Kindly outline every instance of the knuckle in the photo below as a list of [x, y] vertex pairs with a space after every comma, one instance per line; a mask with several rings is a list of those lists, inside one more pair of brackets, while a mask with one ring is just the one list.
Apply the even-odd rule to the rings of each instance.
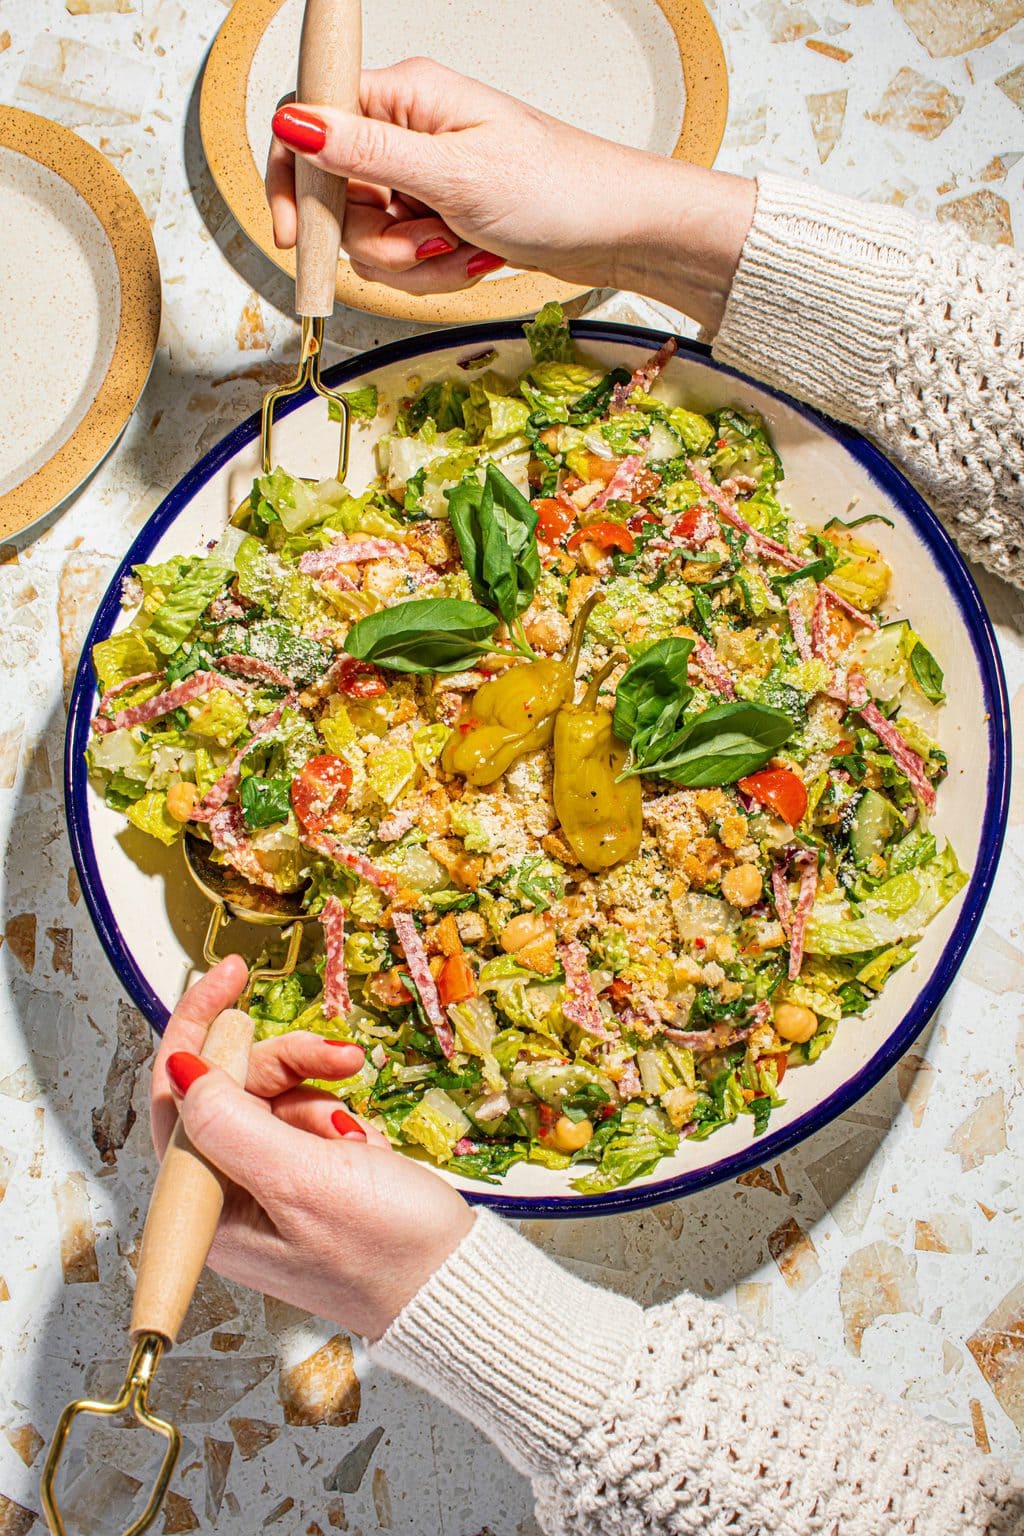
[[358, 117], [352, 126], [348, 157], [353, 170], [372, 178], [383, 168], [387, 159], [386, 125], [374, 118]]

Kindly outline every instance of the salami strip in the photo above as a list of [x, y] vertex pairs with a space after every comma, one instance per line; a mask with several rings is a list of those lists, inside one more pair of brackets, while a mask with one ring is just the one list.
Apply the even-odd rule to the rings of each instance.
[[823, 585], [821, 589], [824, 593], [828, 602], [839, 609], [861, 625], [873, 631], [878, 629], [878, 623], [872, 616], [859, 609], [842, 597], [831, 587]]
[[238, 686], [214, 672], [198, 671], [189, 677], [176, 684], [145, 702], [120, 711], [111, 716], [98, 715], [92, 725], [98, 733], [105, 734], [118, 729], [135, 727], [166, 715], [219, 686], [235, 690]]
[[345, 908], [337, 895], [330, 895], [319, 916], [324, 934], [326, 961], [324, 975], [324, 991], [322, 1009], [325, 1018], [345, 1017], [351, 1009], [352, 1005], [344, 959], [345, 929]]
[[309, 833], [302, 838], [305, 846], [347, 869], [374, 886], [390, 899], [396, 898], [400, 891], [400, 882], [392, 872], [380, 869], [369, 860], [342, 844], [338, 838], [326, 833]]
[[409, 967], [409, 973], [416, 987], [424, 1011], [432, 1026], [439, 1045], [446, 1059], [451, 1059], [455, 1052], [455, 1036], [441, 1003], [423, 943], [411, 914], [406, 912], [394, 912], [393, 917], [394, 927]]
[[227, 804], [210, 818], [208, 826], [213, 846], [224, 854], [226, 862], [249, 882], [270, 890], [276, 890], [274, 877], [262, 864], [251, 844], [240, 806]]
[[657, 352], [651, 355], [648, 360], [634, 371], [628, 383], [616, 386], [612, 400], [612, 408], [621, 410], [625, 407], [631, 395], [639, 388], [648, 393], [678, 349], [678, 343], [675, 337], [669, 337]]
[[702, 470], [691, 460], [688, 464], [689, 473], [702, 492], [714, 505], [725, 520], [751, 540], [760, 554], [790, 569], [798, 569], [806, 562], [800, 557], [794, 555], [782, 544], [760, 533], [739, 514], [734, 500], [730, 497]]
[[736, 699], [735, 687], [728, 672], [706, 640], [698, 638], [695, 643], [693, 655], [696, 666], [713, 691], [728, 700]]
[[645, 467], [645, 461], [642, 455], [632, 454], [623, 460], [616, 470], [611, 480], [590, 505], [588, 512], [588, 517], [604, 508], [610, 500], [632, 500], [631, 492], [636, 479]]
[[[794, 641], [799, 655], [804, 662], [812, 660], [815, 653], [809, 636], [805, 617], [798, 598], [792, 595], [787, 602], [787, 609]], [[812, 623], [816, 621], [817, 605], [815, 611], [815, 619]]]
[[616, 1086], [621, 1097], [628, 1100], [642, 1096], [644, 1092], [642, 1081], [635, 1058], [629, 1058], [622, 1067], [621, 1075]]
[[98, 709], [98, 716], [105, 716], [111, 702], [116, 698], [136, 688], [152, 682], [162, 680], [165, 674], [161, 671], [150, 671], [127, 679], [105, 691], [101, 697]]
[[814, 656], [828, 662], [826, 643], [827, 594], [824, 585], [819, 585], [817, 592], [812, 618], [812, 644]]
[[294, 702], [293, 694], [260, 723], [248, 742], [236, 755], [229, 766], [221, 776], [210, 788], [194, 808], [191, 819], [195, 821], [208, 822], [225, 804], [240, 781], [242, 764], [249, 751], [262, 739], [271, 733], [279, 723], [286, 705]]
[[575, 939], [559, 945], [558, 951], [566, 977], [565, 999], [561, 1007], [565, 1018], [591, 1036], [605, 1041], [616, 1042], [618, 1037], [609, 1030], [601, 1014], [596, 993], [589, 973], [586, 951], [580, 941]]
[[796, 908], [792, 920], [790, 939], [789, 980], [798, 979], [802, 965], [806, 925], [816, 898], [818, 883], [818, 867], [816, 855], [808, 852], [801, 860], [800, 885]]
[[306, 574], [315, 574], [329, 570], [341, 564], [358, 564], [386, 558], [407, 558], [408, 552], [404, 546], [392, 540], [377, 538], [339, 539], [325, 549], [308, 551], [299, 558], [299, 570]]
[[256, 657], [239, 654], [232, 654], [220, 657], [215, 664], [218, 670], [259, 683], [288, 688], [292, 687], [292, 678], [281, 669], [269, 662]]
[[772, 889], [778, 918], [787, 939], [791, 938], [793, 919], [793, 910], [788, 885], [788, 881], [785, 867], [777, 864], [772, 872]]
[[414, 825], [416, 817], [416, 811], [410, 808], [405, 808], [394, 812], [379, 824], [377, 831], [377, 837], [379, 841], [387, 843], [396, 842]]
[[890, 753], [894, 761], [907, 778], [927, 811], [934, 811], [936, 796], [934, 787], [928, 778], [923, 760], [909, 745], [895, 725], [884, 716], [869, 696], [863, 677], [856, 673], [848, 679], [849, 702], [859, 713]]

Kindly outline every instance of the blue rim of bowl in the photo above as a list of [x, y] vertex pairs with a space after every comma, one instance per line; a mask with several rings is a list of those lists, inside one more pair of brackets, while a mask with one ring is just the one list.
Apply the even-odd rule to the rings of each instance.
[[[981, 676], [987, 715], [990, 754], [983, 828], [977, 862], [965, 891], [956, 924], [924, 988], [878, 1050], [852, 1078], [790, 1124], [711, 1165], [644, 1186], [634, 1186], [594, 1196], [511, 1197], [483, 1188], [462, 1191], [472, 1203], [487, 1205], [508, 1218], [563, 1218], [620, 1213], [690, 1195], [763, 1164], [820, 1130], [860, 1100], [906, 1053], [948, 991], [978, 926], [993, 883], [1006, 828], [1009, 791], [1009, 712], [1005, 679], [991, 623], [971, 574], [941, 523], [900, 471], [858, 433], [713, 359], [708, 346], [679, 337], [679, 353], [709, 366], [721, 376], [753, 383], [840, 444], [898, 506], [924, 540], [962, 615]], [[143, 563], [197, 491], [260, 431], [258, 411], [220, 441], [171, 491], [144, 526], [114, 574], [87, 635], [72, 687], [65, 746], [65, 802], [72, 852], [86, 904], [98, 936], [124, 989], [160, 1034], [169, 1016], [131, 954], [107, 897], [91, 841], [85, 752], [96, 690], [90, 660], [92, 646], [111, 632], [120, 611], [121, 584], [133, 565]], [[521, 322], [499, 321], [451, 329], [391, 343], [338, 364], [324, 374], [332, 386], [348, 383], [389, 365], [415, 360], [433, 352], [522, 338]], [[626, 325], [576, 320], [570, 328], [578, 338], [654, 350], [669, 334]], [[281, 415], [301, 407], [312, 397], [306, 391], [287, 404]]]

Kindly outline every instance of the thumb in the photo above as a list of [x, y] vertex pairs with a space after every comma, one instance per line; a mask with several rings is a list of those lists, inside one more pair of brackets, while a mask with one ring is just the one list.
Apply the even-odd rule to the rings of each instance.
[[245, 1092], [225, 1073], [214, 1067], [195, 1074], [195, 1067], [206, 1066], [195, 1057], [183, 1054], [185, 1070], [170, 1057], [169, 1076], [173, 1086], [191, 1073], [179, 1106], [182, 1125], [194, 1147], [231, 1181], [251, 1194], [262, 1206], [272, 1205], [300, 1185], [311, 1160], [311, 1134], [290, 1126], [272, 1114], [268, 1103]]
[[287, 147], [327, 172], [382, 185], [432, 204], [451, 189], [452, 171], [445, 136], [413, 131], [379, 119], [346, 112], [340, 108], [325, 106], [309, 107], [292, 102], [276, 112], [272, 125], [275, 136]]

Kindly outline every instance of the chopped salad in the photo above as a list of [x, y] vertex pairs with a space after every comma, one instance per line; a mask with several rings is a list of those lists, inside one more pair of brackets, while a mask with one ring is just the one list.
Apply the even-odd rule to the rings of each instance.
[[462, 359], [451, 377], [413, 381], [394, 414], [368, 385], [348, 396], [353, 414], [381, 430], [374, 483], [357, 496], [335, 481], [305, 482], [278, 468], [262, 478], [212, 549], [136, 567], [122, 594], [131, 621], [93, 650], [100, 695], [87, 756], [109, 803], [140, 831], [171, 845], [187, 830], [251, 883], [295, 893], [321, 921], [324, 944], [293, 975], [258, 988], [251, 1007], [260, 1037], [300, 1028], [361, 1043], [367, 1056], [358, 1076], [328, 1086], [402, 1147], [492, 1184], [520, 1160], [571, 1171], [574, 1190], [597, 1195], [650, 1172], [680, 1145], [746, 1116], [757, 1136], [783, 1101], [786, 1072], [815, 1062], [846, 1018], [865, 1013], [966, 876], [929, 826], [948, 763], [932, 726], [945, 693], [942, 669], [908, 620], [884, 614], [891, 571], [870, 538], [871, 516], [807, 527], [783, 499], [783, 466], [762, 421], [747, 411], [675, 405], [658, 382], [676, 347], [671, 339], [637, 370], [598, 367], [578, 350], [556, 305], [526, 327], [533, 362], [518, 378], [504, 374], [494, 351]]

